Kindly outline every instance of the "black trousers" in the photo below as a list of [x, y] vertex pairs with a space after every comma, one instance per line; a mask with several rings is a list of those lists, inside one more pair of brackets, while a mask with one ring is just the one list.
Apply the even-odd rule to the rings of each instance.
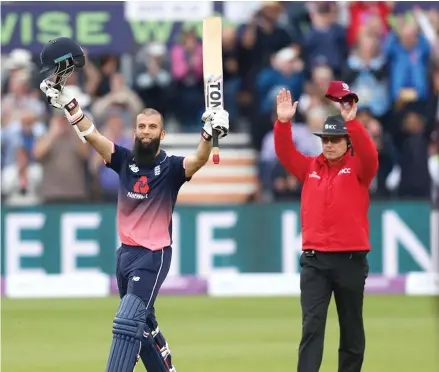
[[333, 292], [337, 310], [340, 328], [339, 355], [338, 372], [360, 372], [362, 367], [365, 349], [365, 335], [363, 321], [363, 303], [365, 283], [369, 270], [367, 258], [367, 252], [357, 252], [327, 253], [315, 251], [304, 251], [300, 257], [301, 273], [300, 283], [301, 291], [302, 323], [302, 337], [299, 349], [298, 372], [318, 372], [322, 362], [327, 314], [330, 301]]

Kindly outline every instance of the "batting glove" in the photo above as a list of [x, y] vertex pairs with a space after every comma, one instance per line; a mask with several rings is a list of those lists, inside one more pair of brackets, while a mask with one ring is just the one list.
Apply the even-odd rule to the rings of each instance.
[[218, 130], [218, 138], [222, 138], [226, 136], [229, 132], [229, 113], [225, 110], [206, 110], [203, 114], [201, 119], [204, 125], [202, 131], [202, 135], [206, 140], [210, 140], [212, 137], [213, 130]]
[[[94, 124], [91, 124], [89, 128], [84, 131], [80, 131], [77, 125], [85, 116], [79, 106], [77, 101], [74, 96], [71, 90], [67, 87], [65, 87], [60, 91], [54, 87], [54, 83], [50, 81], [46, 80], [40, 84], [40, 88], [46, 96], [49, 104], [53, 107], [59, 109], [64, 110], [66, 117], [75, 130], [82, 142], [86, 144], [86, 136], [92, 133], [95, 129]], [[76, 107], [79, 107], [75, 114], [71, 114]]]
[[64, 87], [61, 92], [58, 89], [54, 88], [54, 83], [48, 80], [44, 80], [40, 85], [40, 90], [46, 95], [48, 103], [53, 107], [59, 109], [67, 110], [69, 112], [73, 110], [78, 104], [73, 94], [68, 87]]

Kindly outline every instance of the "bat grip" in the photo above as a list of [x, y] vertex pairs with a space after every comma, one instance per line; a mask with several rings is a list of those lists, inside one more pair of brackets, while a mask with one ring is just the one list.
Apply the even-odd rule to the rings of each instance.
[[219, 153], [219, 146], [218, 135], [218, 131], [214, 129], [212, 134], [213, 138], [212, 137], [213, 145], [213, 160], [214, 164], [218, 164], [220, 160]]

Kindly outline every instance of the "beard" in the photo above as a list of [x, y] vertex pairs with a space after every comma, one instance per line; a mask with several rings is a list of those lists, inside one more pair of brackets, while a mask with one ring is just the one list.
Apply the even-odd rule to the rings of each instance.
[[133, 155], [135, 160], [138, 165], [143, 166], [150, 166], [154, 164], [155, 160], [160, 144], [160, 137], [152, 139], [150, 143], [143, 143], [140, 138], [136, 137], [133, 148]]

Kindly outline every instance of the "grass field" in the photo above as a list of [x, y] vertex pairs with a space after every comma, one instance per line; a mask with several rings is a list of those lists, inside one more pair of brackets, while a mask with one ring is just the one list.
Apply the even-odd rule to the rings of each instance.
[[[161, 297], [155, 305], [161, 328], [168, 340], [178, 372], [251, 372], [296, 371], [297, 345], [300, 339], [300, 308], [298, 298], [277, 298], [225, 299], [202, 297]], [[2, 372], [91, 372], [104, 371], [111, 338], [111, 325], [119, 300], [114, 297], [103, 299], [41, 300], [17, 300], [3, 299], [2, 305]], [[438, 347], [435, 299], [427, 297], [383, 296], [367, 296], [365, 306], [365, 323], [367, 331], [367, 350], [363, 372], [438, 372]], [[337, 372], [338, 326], [334, 304], [330, 304], [322, 372]], [[145, 370], [141, 364], [135, 371]]]

